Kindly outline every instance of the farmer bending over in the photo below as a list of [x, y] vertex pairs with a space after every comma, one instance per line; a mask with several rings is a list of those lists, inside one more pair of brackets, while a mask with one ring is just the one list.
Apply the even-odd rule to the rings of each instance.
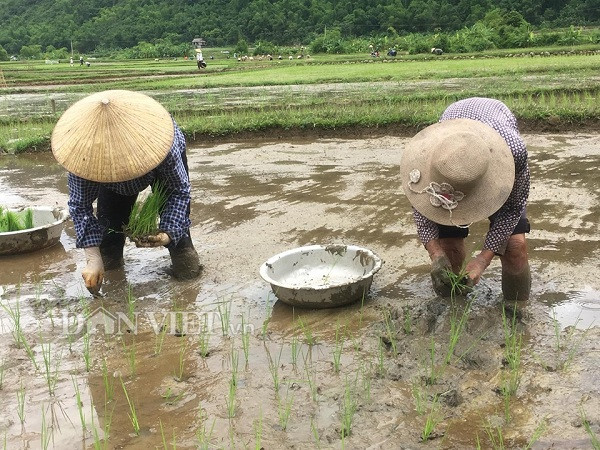
[[525, 235], [530, 229], [525, 210], [529, 191], [529, 173], [526, 147], [518, 132], [516, 119], [507, 106], [498, 100], [483, 98], [469, 98], [450, 105], [443, 114], [439, 123], [429, 126], [414, 136], [405, 149], [401, 163], [401, 176], [403, 189], [412, 205], [419, 238], [427, 250], [432, 262], [431, 274], [434, 290], [441, 296], [451, 295], [450, 270], [458, 275], [466, 259], [464, 241], [468, 234], [468, 225], [489, 217], [490, 225], [480, 252], [466, 263], [467, 284], [475, 285], [496, 254], [502, 263], [502, 290], [505, 301], [528, 300], [531, 282]]
[[[76, 230], [76, 246], [85, 250], [87, 264], [82, 274], [87, 289], [94, 294], [100, 290], [105, 268], [112, 269], [122, 265], [125, 236], [122, 231], [140, 192], [156, 181], [169, 193], [160, 215], [160, 231], [143, 242], [136, 241], [137, 247], [151, 247], [166, 246], [171, 256], [173, 274], [176, 278], [189, 279], [198, 276], [201, 270], [198, 256], [190, 236], [190, 186], [187, 163], [185, 138], [168, 111], [157, 102], [144, 94], [121, 90], [113, 90], [93, 94], [72, 105], [61, 117], [53, 130], [51, 144], [53, 153], [58, 162], [68, 170], [69, 210]], [[92, 204], [97, 198], [97, 217], [95, 217]]]

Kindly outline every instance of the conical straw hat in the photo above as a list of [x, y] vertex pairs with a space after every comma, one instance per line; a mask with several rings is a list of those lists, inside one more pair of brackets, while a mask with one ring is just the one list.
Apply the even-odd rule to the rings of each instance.
[[417, 133], [406, 146], [403, 152], [400, 167], [402, 186], [407, 197], [414, 208], [424, 216], [436, 223], [449, 226], [465, 225], [487, 218], [501, 208], [511, 193], [515, 177], [514, 158], [506, 142], [499, 133], [489, 126], [479, 121], [463, 118], [443, 121], [430, 126]]
[[85, 179], [100, 182], [116, 182], [134, 179], [147, 173], [163, 161], [169, 152], [174, 140], [174, 130], [173, 121], [168, 111], [159, 103], [147, 95], [125, 90], [111, 90], [93, 94], [73, 104], [59, 119], [52, 133], [51, 144], [53, 153], [58, 162], [70, 172]]

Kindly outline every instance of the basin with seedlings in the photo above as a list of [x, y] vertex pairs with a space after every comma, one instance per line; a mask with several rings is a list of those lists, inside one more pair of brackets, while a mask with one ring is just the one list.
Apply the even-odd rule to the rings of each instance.
[[0, 255], [9, 255], [39, 250], [54, 245], [59, 241], [65, 222], [68, 218], [67, 212], [63, 209], [41, 206], [28, 207], [30, 208], [14, 209], [0, 208]]

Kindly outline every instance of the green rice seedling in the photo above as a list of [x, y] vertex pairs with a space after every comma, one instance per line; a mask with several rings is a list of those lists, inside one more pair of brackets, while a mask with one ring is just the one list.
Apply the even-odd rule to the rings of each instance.
[[378, 340], [378, 366], [377, 364], [378, 372], [379, 376], [383, 376], [385, 373], [385, 347], [382, 339], [380, 337]]
[[135, 203], [130, 215], [129, 220], [124, 230], [127, 236], [133, 239], [138, 239], [142, 240], [147, 236], [158, 234], [158, 223], [159, 215], [163, 208], [168, 198], [168, 192], [166, 188], [157, 182], [152, 185], [152, 192], [143, 201], [139, 201]]
[[121, 385], [129, 407], [129, 411], [128, 415], [130, 419], [135, 434], [139, 436], [140, 432], [140, 427], [134, 403], [131, 400], [122, 378], [120, 376]]
[[83, 352], [82, 352], [85, 365], [86, 372], [90, 372], [91, 366], [91, 354], [90, 350], [91, 346], [91, 337], [89, 331], [86, 327], [82, 335], [83, 345]]
[[205, 313], [204, 318], [204, 323], [199, 331], [198, 342], [198, 349], [199, 353], [202, 358], [206, 358], [210, 352], [209, 347], [210, 335], [210, 331], [208, 327], [208, 317]]
[[82, 428], [82, 432], [83, 430], [84, 434], [87, 429], [85, 418], [83, 411], [83, 404], [81, 399], [81, 395], [78, 384], [73, 376], [72, 377], [72, 383], [75, 391], [76, 397], [76, 402], [79, 415], [80, 421]]
[[594, 450], [600, 450], [600, 440], [599, 438], [592, 429], [590, 423], [588, 419], [585, 411], [582, 405], [579, 406], [579, 411], [583, 426], [590, 439], [590, 444]]
[[174, 393], [170, 387], [168, 387], [166, 392], [160, 395], [165, 399], [165, 403], [168, 405], [172, 405], [175, 404], [180, 400], [182, 399], [185, 393], [183, 390], [177, 394]]
[[340, 369], [340, 363], [341, 357], [343, 350], [344, 340], [344, 336], [340, 329], [339, 320], [336, 325], [335, 338], [335, 344], [333, 350], [333, 367], [335, 373], [339, 373]]
[[184, 380], [185, 362], [185, 353], [187, 349], [187, 342], [184, 340], [181, 346], [179, 353], [177, 371], [174, 376], [175, 380], [180, 382]]
[[311, 431], [317, 447], [319, 449], [321, 448], [320, 441], [320, 437], [318, 429], [316, 425], [315, 424], [314, 419], [315, 418], [311, 417]]
[[506, 448], [505, 446], [502, 428], [498, 426], [493, 428], [491, 424], [484, 425], [485, 432], [490, 442], [491, 448], [495, 450], [503, 450]]
[[112, 417], [114, 410], [114, 404], [109, 414], [105, 404], [104, 415], [104, 428], [102, 429], [103, 437], [100, 437], [98, 428], [95, 423], [95, 412], [94, 405], [90, 403], [91, 415], [91, 424], [93, 439], [94, 440], [93, 444], [95, 450], [107, 450], [109, 443], [108, 439], [110, 434], [110, 430], [112, 422]]
[[294, 399], [293, 396], [289, 396], [289, 388], [284, 401], [281, 396], [277, 394], [279, 424], [284, 431], [287, 429], [288, 424], [291, 413], [291, 410]]
[[279, 370], [282, 352], [283, 350], [283, 345], [282, 345], [278, 356], [276, 360], [273, 360], [267, 346], [265, 346], [266, 353], [267, 353], [269, 368], [273, 381], [274, 389], [277, 396], [280, 385]]
[[557, 359], [556, 364], [556, 368], [562, 370], [568, 370], [572, 362], [584, 339], [592, 325], [591, 325], [585, 330], [581, 334], [578, 339], [575, 339], [575, 333], [577, 329], [577, 325], [581, 319], [578, 316], [574, 323], [565, 334], [564, 341], [562, 338], [562, 332], [559, 321], [556, 318], [555, 311], [553, 307], [553, 324], [555, 339], [555, 354]]
[[395, 325], [394, 321], [389, 310], [384, 310], [384, 322], [386, 330], [386, 335], [389, 341], [391, 349], [392, 349], [393, 355], [397, 355], [398, 351], [397, 346], [397, 337]]
[[432, 385], [436, 383], [439, 378], [442, 374], [443, 368], [438, 367], [436, 364], [436, 360], [435, 353], [436, 355], [435, 342], [433, 336], [431, 338], [431, 343], [428, 355], [428, 358], [425, 363], [425, 367], [426, 371], [425, 380], [427, 385]]
[[112, 377], [110, 377], [106, 363], [106, 359], [103, 359], [102, 364], [102, 377], [104, 389], [105, 397], [105, 404], [112, 401], [114, 394], [114, 386]]
[[525, 446], [525, 450], [530, 450], [545, 432], [547, 429], [547, 421], [545, 417], [536, 428], [533, 434], [526, 447]]
[[159, 417], [159, 424], [161, 435], [162, 442], [163, 444], [163, 448], [164, 450], [168, 450], [168, 446], [166, 442], [166, 438], [164, 432], [162, 421]]
[[20, 231], [24, 229], [24, 226], [20, 217], [19, 218], [19, 214], [13, 211], [5, 210], [3, 217], [3, 228], [0, 232], [9, 232]]
[[244, 354], [246, 367], [248, 366], [249, 360], [250, 337], [250, 331], [246, 329], [247, 327], [245, 321], [244, 315], [242, 313], [241, 323], [242, 327], [241, 334], [241, 340], [243, 352]]
[[200, 425], [196, 433], [196, 437], [198, 441], [198, 448], [202, 450], [209, 450], [211, 447], [210, 441], [213, 433], [216, 419], [214, 419], [209, 430], [206, 426], [208, 417], [200, 405], [199, 410], [198, 417]]
[[12, 323], [12, 328], [11, 332], [12, 336], [17, 348], [21, 348], [22, 343], [22, 339], [24, 336], [23, 331], [21, 325], [21, 312], [20, 307], [19, 296], [17, 295], [14, 308], [7, 302], [6, 304], [0, 301], [0, 305], [7, 315]]
[[229, 383], [229, 387], [228, 394], [226, 397], [227, 414], [229, 419], [231, 419], [235, 416], [236, 408], [236, 390], [237, 388], [235, 380], [233, 376]]
[[168, 328], [168, 326], [167, 321], [169, 316], [165, 316], [165, 322], [162, 326], [160, 330], [160, 332], [155, 335], [154, 350], [154, 356], [158, 356], [161, 354], [165, 338]]
[[452, 300], [457, 296], [467, 292], [470, 289], [468, 285], [468, 279], [465, 266], [463, 266], [457, 275], [451, 270], [447, 270], [446, 274], [449, 278], [451, 290], [450, 296]]
[[[56, 386], [58, 379], [58, 373], [60, 360], [60, 356], [56, 361], [53, 369], [52, 364], [52, 351], [50, 342], [48, 342], [46, 346], [41, 341], [41, 348], [44, 366], [44, 372], [50, 396], [54, 396]], [[41, 334], [39, 339], [42, 340]]]
[[28, 357], [32, 363], [36, 371], [39, 371], [39, 366], [36, 360], [35, 355], [24, 334], [21, 334], [20, 338], [19, 339]]
[[31, 208], [27, 208], [23, 213], [23, 224], [25, 229], [29, 229], [34, 228], [33, 215], [33, 211]]
[[41, 442], [41, 449], [46, 450], [49, 446], [52, 435], [51, 429], [48, 425], [46, 418], [46, 409], [44, 404], [42, 402], [41, 411], [41, 432], [40, 436]]
[[520, 382], [521, 359], [522, 343], [522, 333], [517, 331], [516, 322], [516, 309], [513, 313], [512, 320], [507, 319], [506, 314], [503, 309], [502, 318], [505, 341], [504, 356], [509, 372], [507, 391], [509, 395], [513, 395], [517, 392]]
[[369, 369], [363, 364], [361, 362], [360, 369], [361, 377], [361, 381], [365, 402], [370, 402], [371, 389], [372, 381], [372, 363], [369, 363]]
[[468, 302], [465, 306], [464, 310], [459, 314], [454, 304], [452, 312], [450, 316], [450, 335], [448, 347], [444, 360], [444, 364], [449, 364], [457, 344], [464, 331], [471, 307], [471, 302]]
[[262, 442], [263, 424], [262, 420], [263, 418], [261, 409], [259, 409], [259, 416], [257, 420], [255, 420], [253, 425], [255, 438], [255, 450], [261, 450], [263, 449]]
[[129, 368], [130, 368], [131, 376], [136, 376], [137, 366], [136, 350], [135, 339], [132, 335], [132, 342], [128, 345], [126, 344], [125, 339], [122, 339], [122, 344], [124, 353], [128, 362]]
[[354, 386], [351, 386], [346, 376], [342, 409], [341, 432], [342, 441], [346, 436], [349, 436], [351, 432], [354, 415], [358, 407], [358, 405], [355, 394], [354, 390]]
[[219, 303], [218, 308], [221, 325], [222, 333], [224, 337], [228, 336], [230, 328], [231, 313], [232, 305], [232, 301], [231, 300]]
[[21, 381], [19, 389], [17, 391], [17, 413], [20, 420], [22, 426], [25, 422], [25, 397], [26, 393], [25, 388], [22, 383], [22, 381]]
[[178, 337], [184, 336], [183, 311], [176, 299], [173, 299], [173, 309], [175, 313], [174, 315], [175, 319], [175, 328], [174, 335]]
[[295, 336], [293, 336], [291, 342], [291, 362], [294, 368], [297, 366], [297, 360], [301, 345], [298, 338]]
[[419, 416], [425, 414], [425, 406], [424, 408], [425, 400], [425, 394], [420, 384], [416, 381], [412, 383], [411, 392], [415, 405], [415, 410]]
[[129, 319], [132, 323], [134, 323], [135, 315], [135, 311], [136, 299], [133, 293], [131, 284], [128, 284], [127, 291], [127, 315]]
[[299, 316], [297, 320], [297, 324], [300, 328], [305, 338], [305, 343], [310, 346], [312, 346], [316, 344], [317, 343], [316, 339], [313, 334], [312, 330], [303, 320], [301, 316]]
[[230, 354], [231, 360], [231, 367], [232, 381], [237, 387], [238, 381], [239, 359], [239, 351], [237, 350], [234, 351], [234, 346], [232, 340], [231, 356]]
[[421, 441], [425, 442], [432, 438], [435, 428], [442, 418], [439, 412], [439, 396], [435, 395], [433, 399], [431, 407], [429, 413], [426, 418], [421, 434]]
[[318, 391], [316, 383], [316, 373], [312, 365], [308, 363], [309, 356], [308, 352], [304, 357], [304, 369], [306, 374], [307, 380], [313, 401], [317, 402], [317, 397]]

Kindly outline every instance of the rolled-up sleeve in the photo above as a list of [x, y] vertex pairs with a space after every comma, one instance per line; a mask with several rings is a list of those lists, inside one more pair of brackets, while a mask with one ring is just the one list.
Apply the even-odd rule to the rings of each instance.
[[76, 247], [81, 248], [99, 246], [102, 240], [104, 229], [94, 215], [93, 210], [93, 203], [98, 196], [99, 188], [99, 184], [79, 177], [69, 172], [68, 177], [69, 200], [68, 204], [70, 215], [73, 221], [76, 235]]

